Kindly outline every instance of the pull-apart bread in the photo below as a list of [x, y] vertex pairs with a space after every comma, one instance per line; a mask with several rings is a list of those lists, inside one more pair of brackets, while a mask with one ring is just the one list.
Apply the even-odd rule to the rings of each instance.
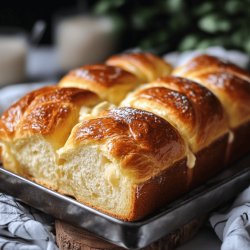
[[61, 80], [57, 86], [46, 87], [29, 93], [4, 112], [0, 120], [0, 156], [5, 168], [61, 193], [74, 197], [79, 201], [120, 219], [130, 221], [138, 220], [154, 212], [199, 184], [204, 182], [224, 168], [231, 162], [250, 151], [250, 74], [234, 65], [210, 56], [203, 55], [174, 70], [171, 77], [172, 67], [161, 59], [149, 53], [132, 53], [113, 56], [107, 60], [106, 64], [88, 65], [72, 71]]
[[207, 178], [212, 176], [219, 171], [225, 166], [225, 159], [221, 156], [226, 155], [228, 136], [228, 126], [227, 119], [222, 106], [216, 97], [206, 88], [192, 81], [182, 78], [171, 76], [161, 78], [138, 89], [128, 95], [126, 99], [122, 102], [121, 106], [128, 106], [149, 111], [161, 117], [166, 120], [179, 131], [182, 136], [188, 143], [190, 150], [188, 161], [188, 165], [190, 176], [190, 182], [193, 185], [203, 182]]
[[212, 56], [206, 55], [202, 55], [193, 59], [182, 66], [174, 70], [173, 75], [179, 76], [196, 81], [210, 90], [220, 101], [228, 117], [229, 123], [229, 127], [231, 131], [230, 137], [229, 153], [229, 157], [228, 161], [236, 160], [243, 155], [250, 151], [250, 140], [246, 138], [250, 138], [250, 73], [230, 63], [221, 60]]

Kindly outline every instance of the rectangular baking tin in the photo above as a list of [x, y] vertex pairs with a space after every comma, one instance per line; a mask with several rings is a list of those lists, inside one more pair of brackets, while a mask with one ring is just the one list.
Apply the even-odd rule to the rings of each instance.
[[198, 188], [190, 192], [174, 202], [170, 204], [156, 214], [137, 222], [125, 222], [109, 216], [78, 202], [71, 198], [64, 196], [14, 174], [0, 167], [0, 191], [16, 197], [25, 203], [57, 218], [65, 221], [71, 224], [87, 230], [108, 241], [122, 247], [131, 249], [142, 248], [159, 239], [195, 218], [199, 217], [212, 210], [220, 205], [224, 204], [245, 188], [249, 186], [250, 180], [250, 155], [227, 169], [225, 171]]

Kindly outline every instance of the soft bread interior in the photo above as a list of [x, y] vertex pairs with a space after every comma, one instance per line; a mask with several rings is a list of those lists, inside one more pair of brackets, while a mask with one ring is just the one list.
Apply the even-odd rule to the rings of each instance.
[[132, 204], [132, 184], [130, 180], [120, 173], [118, 163], [111, 159], [103, 151], [100, 145], [91, 144], [80, 147], [76, 149], [66, 150], [63, 149], [59, 150], [59, 154], [62, 161], [61, 172], [62, 177], [60, 183], [59, 191], [65, 193], [73, 195], [76, 199], [108, 213], [115, 215], [119, 214], [119, 216], [126, 218], [131, 210], [130, 207]]
[[[58, 184], [60, 177], [57, 152], [56, 151], [64, 145], [70, 134], [73, 127], [78, 123], [80, 115], [80, 110], [84, 108], [90, 112], [93, 106], [100, 102], [99, 98], [94, 94], [75, 89], [51, 88], [49, 94], [44, 91], [26, 106], [26, 110], [18, 117], [14, 132], [8, 136], [0, 138], [1, 156], [5, 168], [15, 173], [23, 175], [41, 184], [53, 189], [58, 189]], [[6, 126], [1, 125], [2, 130], [7, 131]], [[8, 126], [8, 117], [4, 121]], [[22, 104], [18, 103], [14, 104], [18, 107]], [[84, 114], [80, 116], [88, 116], [87, 112]]]
[[57, 156], [54, 147], [40, 135], [35, 135], [27, 137], [14, 141], [11, 147], [11, 151], [4, 151], [7, 153], [9, 152], [8, 157], [12, 158], [16, 164], [14, 171], [33, 179], [37, 182], [46, 186], [50, 188], [57, 189], [58, 185], [59, 174], [57, 164]]
[[22, 174], [20, 170], [19, 164], [15, 156], [12, 152], [9, 143], [0, 141], [0, 154], [1, 152], [0, 162], [2, 162], [4, 167], [8, 170], [18, 174]]

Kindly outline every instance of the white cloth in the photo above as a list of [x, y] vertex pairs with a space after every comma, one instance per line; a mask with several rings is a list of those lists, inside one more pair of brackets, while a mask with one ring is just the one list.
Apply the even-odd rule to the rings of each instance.
[[232, 206], [222, 213], [214, 213], [210, 218], [210, 222], [215, 232], [220, 239], [223, 243], [221, 249], [224, 250], [250, 250], [250, 186], [240, 194], [234, 202]]
[[53, 218], [25, 205], [17, 201], [13, 198], [7, 195], [0, 193], [0, 249], [9, 250], [54, 250], [58, 249], [55, 243], [54, 235], [52, 234], [53, 226]]

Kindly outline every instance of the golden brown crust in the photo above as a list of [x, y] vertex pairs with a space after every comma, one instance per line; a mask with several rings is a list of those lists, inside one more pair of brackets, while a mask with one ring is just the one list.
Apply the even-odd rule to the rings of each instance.
[[65, 147], [74, 147], [74, 145], [97, 143], [106, 143], [108, 151], [108, 153], [118, 161], [122, 172], [123, 172], [136, 182], [140, 182], [149, 178], [158, 173], [162, 170], [170, 166], [175, 162], [186, 157], [186, 145], [185, 143], [177, 131], [167, 122], [161, 118], [151, 113], [145, 111], [129, 108], [112, 109], [105, 117], [85, 121], [75, 127]]
[[163, 208], [168, 203], [178, 198], [189, 190], [187, 180], [188, 170], [186, 166], [186, 158], [177, 162], [167, 169], [163, 171], [158, 175], [141, 184], [134, 186], [134, 198], [132, 211], [130, 215], [126, 220], [133, 221], [141, 219], [148, 215], [152, 214], [152, 212], [159, 212], [158, 210]]
[[[104, 100], [108, 100], [112, 102], [116, 95], [120, 94], [119, 91], [124, 91], [125, 93], [120, 97], [123, 98], [125, 94], [136, 87], [140, 82], [138, 78], [134, 75], [120, 68], [111, 66], [103, 65], [87, 65], [72, 71], [63, 78], [61, 80], [59, 83], [59, 86], [64, 87], [76, 87], [89, 90], [95, 93]], [[114, 89], [116, 92], [115, 94]]]
[[196, 81], [206, 87], [215, 94], [222, 104], [227, 113], [231, 129], [240, 126], [240, 124], [244, 123], [250, 120], [250, 84], [248, 80], [250, 74], [234, 65], [220, 61], [220, 60], [213, 57], [207, 56], [201, 56], [194, 59], [174, 71], [174, 74]]
[[199, 81], [203, 85], [210, 89], [218, 98], [221, 102], [224, 108], [227, 112], [229, 119], [230, 126], [233, 128], [238, 126], [243, 123], [250, 120], [250, 83], [235, 76], [228, 73], [205, 73], [195, 77], [195, 80]]
[[0, 136], [1, 138], [1, 134], [4, 134], [10, 136], [15, 132], [16, 127], [26, 110], [35, 98], [41, 94], [48, 92], [55, 89], [57, 87], [52, 86], [50, 87], [45, 87], [38, 90], [33, 91], [26, 95], [18, 101], [12, 105], [5, 111], [1, 117], [0, 124], [0, 130], [2, 133], [0, 131]]
[[201, 55], [196, 57], [184, 65], [174, 70], [173, 74], [180, 75], [190, 76], [194, 77], [203, 73], [210, 73], [219, 72], [224, 73], [226, 72], [234, 75], [247, 81], [250, 81], [250, 73], [247, 71], [229, 62], [210, 55]]
[[207, 180], [214, 176], [227, 167], [226, 163], [227, 160], [225, 155], [227, 150], [228, 144], [228, 134], [226, 134], [219, 138], [218, 138], [212, 142], [209, 146], [204, 148], [198, 152], [197, 151], [196, 158], [196, 164], [194, 168], [192, 170], [192, 180], [190, 184], [191, 184], [189, 188], [191, 189], [205, 183]]
[[95, 105], [100, 99], [92, 92], [75, 88], [61, 88], [54, 86], [47, 87], [36, 90], [26, 95], [4, 112], [1, 118], [0, 127], [0, 135], [4, 134], [12, 137], [14, 135], [22, 136], [24, 131], [28, 133], [37, 133], [45, 135], [53, 132], [58, 125], [64, 122], [66, 118], [74, 109], [77, 113], [81, 105]]
[[172, 66], [160, 58], [150, 53], [125, 53], [123, 54], [115, 55], [109, 58], [106, 62], [109, 65], [116, 66], [121, 68], [134, 74], [144, 82], [149, 82], [154, 80], [159, 77], [167, 75], [169, 75], [172, 70]]
[[[128, 96], [128, 101], [131, 106], [137, 108], [142, 108], [160, 115], [178, 129], [184, 138], [188, 140], [193, 151], [196, 152], [208, 145], [217, 138], [226, 133], [228, 124], [222, 106], [218, 100], [209, 90], [194, 82], [181, 78], [170, 76], [160, 78], [155, 82], [147, 85], [143, 88], [136, 91]], [[127, 103], [125, 99], [124, 106]]]
[[195, 111], [193, 106], [189, 99], [184, 95], [176, 91], [167, 88], [163, 86], [159, 86], [151, 87], [148, 84], [147, 88], [144, 89], [138, 92], [137, 92], [135, 96], [136, 100], [143, 102], [144, 100], [146, 101], [155, 102], [160, 105], [158, 106], [160, 107], [164, 109], [164, 108], [171, 109], [175, 116], [179, 119], [183, 121], [183, 124], [185, 124], [190, 127], [191, 130], [195, 130], [195, 123], [196, 119], [195, 115]]
[[77, 79], [81, 79], [95, 83], [105, 88], [109, 88], [115, 85], [124, 84], [131, 81], [131, 80], [137, 82], [138, 80], [134, 75], [126, 71], [125, 71], [118, 67], [116, 67], [104, 65], [98, 64], [100, 65], [87, 65], [75, 70], [71, 71], [68, 76], [74, 77]]
[[233, 141], [229, 144], [228, 153], [228, 160], [227, 158], [228, 163], [231, 163], [236, 161], [240, 159], [244, 156], [250, 153], [250, 140], [247, 138], [250, 138], [250, 121], [249, 121], [245, 123], [240, 125], [240, 126], [233, 129], [232, 130], [233, 135], [234, 133]]
[[171, 89], [175, 90], [184, 95], [189, 99], [193, 106], [195, 111], [196, 121], [196, 142], [199, 146], [200, 149], [209, 145], [213, 141], [224, 134], [228, 131], [228, 121], [226, 115], [220, 102], [212, 92], [208, 89], [197, 83], [193, 81], [186, 79], [172, 76], [158, 79], [157, 83], [163, 84], [165, 86]]

